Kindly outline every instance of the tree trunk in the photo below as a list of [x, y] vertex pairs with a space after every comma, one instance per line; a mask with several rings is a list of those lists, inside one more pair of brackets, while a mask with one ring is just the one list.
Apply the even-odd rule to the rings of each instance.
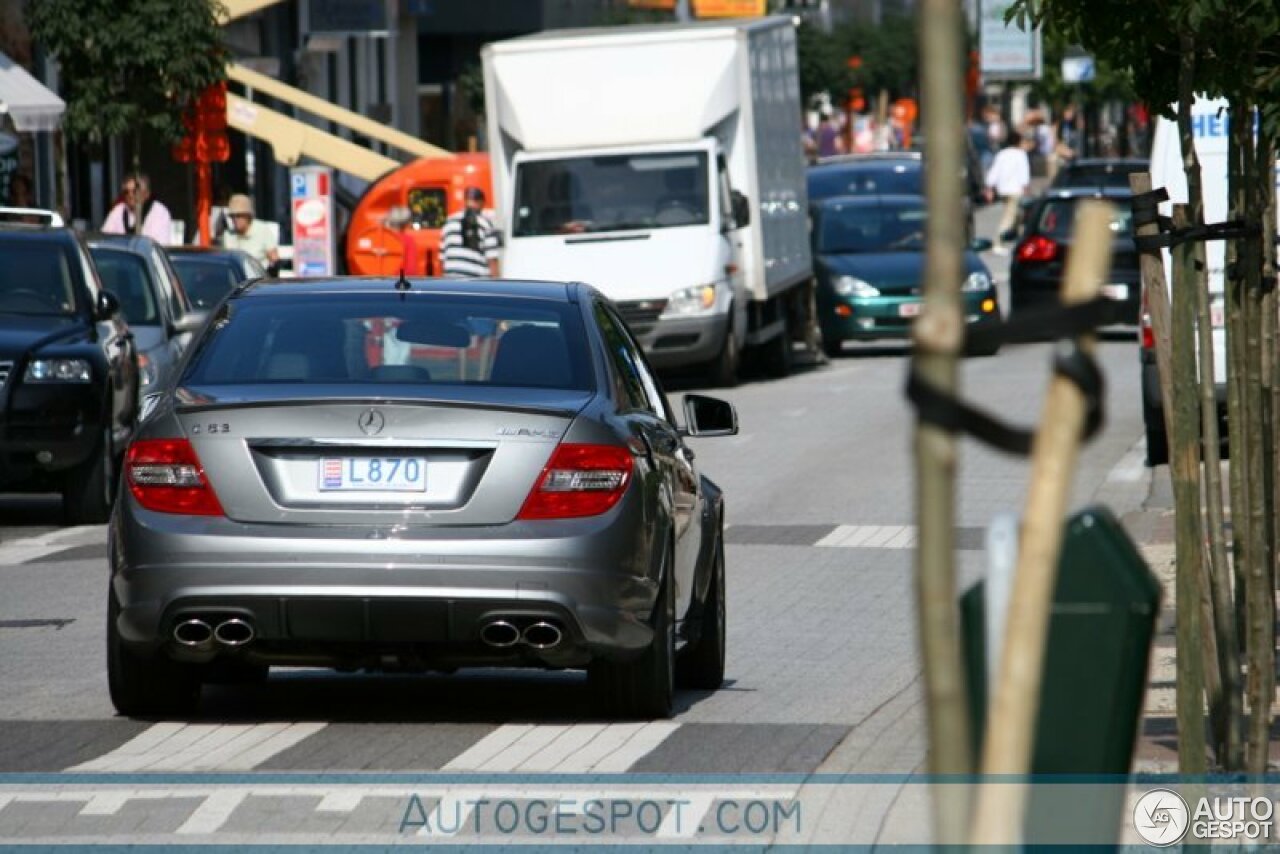
[[[953, 177], [961, 172], [962, 115], [963, 95], [960, 76], [953, 71], [960, 66], [962, 22], [959, 7], [953, 0], [925, 0], [920, 18], [920, 46], [923, 64], [924, 131], [930, 142], [930, 158], [925, 162], [929, 207], [927, 237], [924, 306], [914, 330], [914, 367], [923, 379], [944, 393], [958, 391], [957, 359], [962, 349], [964, 320], [960, 301], [965, 233], [961, 184]], [[919, 633], [929, 717], [929, 760], [933, 774], [969, 774], [972, 770], [967, 698], [958, 619], [954, 542], [956, 443], [953, 436], [938, 427], [918, 422], [915, 437], [917, 480], [916, 508], [919, 539], [916, 554], [916, 579]], [[951, 842], [965, 837], [969, 798], [964, 786], [935, 786], [934, 817], [937, 838]]]
[[[1215, 755], [1223, 770], [1238, 770], [1242, 765], [1242, 714], [1240, 646], [1236, 629], [1230, 577], [1231, 565], [1227, 554], [1219, 427], [1217, 410], [1211, 300], [1209, 295], [1205, 243], [1195, 242], [1192, 253], [1198, 350], [1199, 402], [1204, 458], [1204, 486], [1209, 560], [1205, 566], [1212, 619], [1206, 623], [1205, 640], [1214, 642], [1216, 657], [1210, 657], [1205, 666]], [[1188, 211], [1190, 224], [1204, 223], [1200, 167], [1188, 110], [1179, 110], [1179, 133], [1188, 188]]]
[[[1201, 620], [1203, 553], [1200, 476], [1200, 422], [1195, 346], [1196, 280], [1191, 249], [1184, 244], [1173, 252], [1173, 286], [1171, 316], [1171, 372], [1173, 379], [1173, 432], [1170, 436], [1170, 467], [1176, 511], [1176, 712], [1178, 728], [1179, 769], [1184, 774], [1198, 774], [1206, 772], [1204, 704], [1204, 665], [1201, 657], [1204, 632]], [[1189, 128], [1196, 54], [1185, 43], [1180, 62], [1179, 93], [1179, 125]], [[1183, 152], [1185, 169], [1194, 158], [1194, 146]]]

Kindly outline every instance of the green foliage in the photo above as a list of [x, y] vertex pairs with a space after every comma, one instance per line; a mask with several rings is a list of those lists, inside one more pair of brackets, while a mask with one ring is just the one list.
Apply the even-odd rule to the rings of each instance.
[[815, 26], [804, 24], [797, 30], [797, 49], [801, 95], [805, 99], [822, 92], [829, 92], [836, 101], [842, 100], [844, 94], [851, 85], [851, 78], [846, 65], [848, 55], [834, 34], [826, 32]]
[[1099, 104], [1111, 101], [1130, 101], [1136, 99], [1131, 74], [1127, 68], [1118, 69], [1106, 60], [1095, 57], [1095, 79], [1088, 83], [1080, 84], [1064, 82], [1060, 65], [1070, 46], [1066, 39], [1058, 30], [1043, 33], [1043, 76], [1032, 85], [1033, 94], [1043, 102], [1057, 106], [1073, 103], [1082, 104]]
[[58, 61], [67, 108], [62, 127], [72, 138], [96, 145], [111, 137], [132, 135], [136, 143], [146, 133], [172, 143], [183, 134], [182, 113], [204, 88], [225, 78], [227, 55], [217, 17], [222, 5], [214, 0], [32, 0], [28, 8], [28, 22], [35, 42]]
[[[842, 102], [849, 87], [861, 87], [870, 102], [882, 88], [895, 97], [914, 95], [918, 85], [919, 61], [914, 19], [909, 17], [888, 17], [878, 26], [860, 23], [847, 24], [829, 33], [809, 24], [800, 26], [797, 46], [799, 58], [801, 91], [804, 98], [826, 90], [836, 102]], [[857, 69], [850, 68], [847, 61], [856, 56], [862, 61]]]

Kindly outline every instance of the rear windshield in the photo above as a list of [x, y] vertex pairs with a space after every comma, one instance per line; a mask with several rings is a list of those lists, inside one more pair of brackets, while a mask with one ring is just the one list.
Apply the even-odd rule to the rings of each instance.
[[450, 294], [388, 294], [256, 295], [226, 302], [189, 363], [183, 385], [299, 384], [437, 384], [588, 390], [594, 386], [583, 326], [576, 306], [532, 299], [465, 297]]
[[135, 325], [158, 325], [160, 322], [156, 298], [150, 283], [150, 272], [144, 258], [131, 252], [97, 248], [91, 248], [91, 254], [104, 289], [113, 294], [120, 303], [122, 313], [127, 323]]
[[923, 195], [922, 170], [919, 163], [890, 163], [872, 165], [840, 166], [822, 167], [810, 170], [808, 177], [808, 194], [811, 201], [837, 196], [852, 195]]
[[234, 259], [221, 260], [177, 255], [170, 259], [194, 307], [198, 309], [208, 309], [215, 305], [237, 284], [245, 278]]
[[20, 240], [0, 240], [0, 313], [30, 315], [70, 315], [76, 311], [75, 288], [67, 251], [61, 246], [50, 241]]
[[[1070, 236], [1076, 211], [1081, 200], [1050, 200], [1042, 206], [1036, 220], [1035, 232], [1043, 235], [1066, 238]], [[1118, 236], [1132, 236], [1132, 211], [1128, 204], [1112, 203], [1111, 231]]]
[[1129, 176], [1132, 172], [1143, 171], [1146, 167], [1140, 164], [1090, 164], [1078, 166], [1072, 166], [1064, 169], [1053, 183], [1054, 187], [1088, 187], [1130, 189]]

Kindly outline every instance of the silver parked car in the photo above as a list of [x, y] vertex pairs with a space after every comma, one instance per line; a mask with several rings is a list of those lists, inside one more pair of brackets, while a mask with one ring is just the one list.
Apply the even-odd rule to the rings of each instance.
[[588, 286], [547, 283], [297, 279], [241, 285], [217, 310], [127, 450], [122, 495], [112, 522], [108, 635], [110, 692], [124, 715], [189, 712], [212, 673], [261, 677], [270, 665], [322, 665], [345, 669], [440, 669], [474, 666], [585, 668], [611, 714], [627, 717], [669, 716], [675, 684], [714, 689], [723, 679], [725, 647], [723, 503], [719, 488], [696, 471], [685, 437], [736, 433], [736, 414], [723, 400], [689, 394], [680, 427], [652, 370], [610, 301]]

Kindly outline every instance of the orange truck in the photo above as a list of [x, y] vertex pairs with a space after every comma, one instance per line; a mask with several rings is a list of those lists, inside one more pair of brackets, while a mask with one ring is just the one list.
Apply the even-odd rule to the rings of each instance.
[[411, 218], [409, 233], [417, 248], [426, 275], [441, 275], [440, 243], [441, 231], [447, 217], [463, 209], [465, 189], [475, 186], [484, 191], [490, 205], [493, 198], [489, 155], [485, 153], [461, 153], [452, 157], [419, 159], [386, 174], [374, 182], [356, 204], [347, 227], [345, 250], [347, 272], [356, 275], [396, 275], [402, 269], [404, 249], [400, 234], [385, 223], [392, 208], [402, 206], [408, 208]]

